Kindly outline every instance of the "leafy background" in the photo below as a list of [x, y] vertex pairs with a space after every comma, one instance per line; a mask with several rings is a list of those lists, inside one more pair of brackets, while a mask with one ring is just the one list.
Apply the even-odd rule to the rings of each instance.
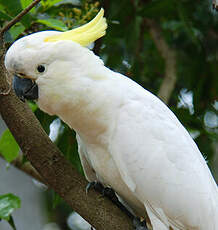
[[[149, 31], [149, 26], [145, 23], [145, 19], [149, 19], [155, 22], [161, 30], [161, 36], [169, 47], [176, 53], [176, 83], [167, 105], [177, 116], [181, 122], [188, 130], [199, 147], [214, 175], [218, 181], [218, 172], [217, 168], [218, 160], [217, 146], [218, 120], [217, 114], [218, 106], [218, 82], [217, 78], [218, 72], [218, 14], [213, 10], [211, 1], [165, 0], [122, 0], [118, 1], [112, 0], [93, 1], [89, 0], [44, 0], [5, 34], [5, 41], [9, 45], [18, 38], [31, 33], [43, 30], [56, 30], [65, 31], [87, 22], [95, 16], [101, 6], [105, 8], [108, 24], [107, 35], [95, 43], [94, 52], [101, 57], [109, 68], [122, 73], [133, 79], [145, 88], [157, 95], [165, 77], [166, 61], [161, 55]], [[30, 106], [48, 134], [74, 166], [83, 174], [78, 155], [74, 132], [56, 117], [49, 116], [38, 109], [36, 104], [29, 102]], [[33, 1], [30, 0], [0, 0], [0, 26], [4, 25]], [[72, 211], [50, 190], [46, 195], [48, 207], [55, 206], [52, 210], [47, 209], [51, 219], [64, 219]], [[9, 131], [6, 130], [0, 140], [0, 153], [10, 163], [18, 156], [19, 148]], [[64, 220], [59, 224], [62, 229], [69, 229]]]

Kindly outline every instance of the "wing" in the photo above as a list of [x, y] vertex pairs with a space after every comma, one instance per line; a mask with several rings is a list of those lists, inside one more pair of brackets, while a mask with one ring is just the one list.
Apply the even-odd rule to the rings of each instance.
[[[154, 214], [167, 225], [171, 225], [183, 229], [204, 225], [203, 222], [211, 222], [215, 225], [215, 220], [218, 216], [218, 191], [214, 180], [202, 156], [193, 140], [172, 112], [156, 97], [147, 91], [137, 90], [141, 93], [128, 93], [127, 98], [120, 109], [118, 114], [116, 127], [112, 136], [110, 152], [117, 166], [124, 181], [141, 202], [150, 207]], [[203, 229], [216, 229], [207, 227]]]
[[95, 171], [94, 170], [91, 166], [86, 156], [87, 156], [87, 153], [85, 145], [83, 144], [81, 139], [80, 138], [78, 134], [76, 134], [76, 137], [78, 145], [78, 151], [81, 162], [86, 178], [89, 182], [95, 181], [97, 180]]

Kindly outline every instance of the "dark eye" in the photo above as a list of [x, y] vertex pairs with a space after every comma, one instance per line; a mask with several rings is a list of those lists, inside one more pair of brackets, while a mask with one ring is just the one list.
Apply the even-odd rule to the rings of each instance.
[[43, 73], [45, 70], [45, 66], [43, 65], [39, 65], [37, 66], [37, 70], [39, 73]]

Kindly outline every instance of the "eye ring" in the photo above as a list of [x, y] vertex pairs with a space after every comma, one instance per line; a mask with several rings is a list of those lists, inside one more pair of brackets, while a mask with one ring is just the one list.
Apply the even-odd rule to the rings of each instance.
[[46, 69], [44, 65], [41, 64], [37, 66], [37, 70], [40, 74], [41, 73], [45, 72]]

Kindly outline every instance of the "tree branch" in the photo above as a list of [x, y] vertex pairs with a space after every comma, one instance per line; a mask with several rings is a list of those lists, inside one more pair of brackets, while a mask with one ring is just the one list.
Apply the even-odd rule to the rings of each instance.
[[177, 78], [176, 69], [176, 54], [175, 50], [170, 47], [169, 46], [165, 40], [162, 35], [161, 29], [153, 20], [145, 18], [145, 22], [148, 27], [149, 27], [149, 31], [151, 35], [158, 50], [165, 61], [165, 76], [159, 91], [158, 96], [167, 104], [173, 91], [174, 90]]
[[1, 36], [14, 25], [21, 20], [21, 18], [29, 12], [34, 6], [38, 4], [41, 0], [36, 0], [34, 1], [26, 8], [21, 12], [7, 24], [0, 30], [0, 36]]
[[[53, 188], [68, 204], [94, 227], [99, 230], [132, 230], [132, 225], [131, 220], [106, 198], [99, 199], [99, 194], [92, 189], [87, 196], [85, 187], [86, 189], [87, 182], [84, 177], [80, 175], [64, 157], [57, 147], [53, 144], [28, 106], [17, 98], [12, 90], [7, 94], [0, 94], [0, 113], [3, 119], [15, 138], [21, 149], [24, 154], [38, 172], [51, 188]], [[7, 76], [8, 74], [4, 66], [4, 60], [5, 50], [3, 40], [1, 35], [0, 46], [0, 89], [2, 92], [10, 87], [7, 81]], [[16, 22], [14, 19], [7, 27], [3, 28], [2, 33]]]

